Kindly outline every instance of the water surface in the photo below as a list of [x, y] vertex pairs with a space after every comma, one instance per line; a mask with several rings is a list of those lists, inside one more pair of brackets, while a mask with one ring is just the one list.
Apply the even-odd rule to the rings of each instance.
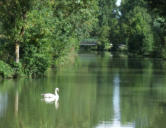
[[[131, 58], [121, 55], [122, 56], [112, 55], [109, 53], [80, 53], [75, 63], [72, 63], [56, 71], [53, 69], [47, 72], [48, 77], [37, 79], [4, 80], [0, 84], [0, 128], [165, 128], [166, 124], [166, 66], [164, 61], [158, 59], [136, 58]], [[42, 93], [50, 92], [54, 93], [56, 86], [60, 89], [59, 96], [60, 94], [59, 106], [54, 102], [49, 104], [42, 101]]]

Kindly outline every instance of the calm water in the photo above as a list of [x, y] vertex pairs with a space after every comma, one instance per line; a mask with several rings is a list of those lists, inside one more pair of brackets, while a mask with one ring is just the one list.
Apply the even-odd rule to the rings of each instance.
[[[93, 53], [83, 54], [83, 53], [78, 56], [75, 63], [71, 63], [70, 65], [60, 69], [57, 72], [53, 71], [48, 71], [48, 78], [32, 79], [6, 80], [0, 83], [0, 128], [165, 128], [166, 126], [166, 63], [158, 59], [129, 58], [125, 56], [111, 56], [110, 53], [105, 53], [101, 54]], [[60, 96], [59, 105], [55, 102], [48, 104], [41, 100], [41, 93], [52, 92], [52, 94], [57, 86], [60, 90], [59, 94]]]

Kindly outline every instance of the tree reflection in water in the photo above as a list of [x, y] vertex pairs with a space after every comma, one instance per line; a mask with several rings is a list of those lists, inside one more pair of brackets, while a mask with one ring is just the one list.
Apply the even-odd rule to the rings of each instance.
[[6, 112], [8, 101], [8, 97], [7, 93], [1, 93], [0, 91], [0, 117], [3, 117], [5, 110]]

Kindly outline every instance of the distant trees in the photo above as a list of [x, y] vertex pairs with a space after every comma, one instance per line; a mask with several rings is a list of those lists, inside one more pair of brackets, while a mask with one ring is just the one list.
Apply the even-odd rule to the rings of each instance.
[[113, 20], [115, 17], [114, 12], [116, 0], [98, 0], [98, 11], [96, 17], [97, 15], [98, 22], [94, 29], [93, 30], [92, 34], [91, 32], [92, 37], [93, 37], [97, 38], [98, 42], [97, 41], [98, 45], [98, 48], [96, 49], [101, 50], [108, 50], [110, 46], [110, 42], [113, 42], [110, 39], [110, 32], [112, 31], [111, 27], [112, 29], [114, 22], [113, 24], [114, 20]]
[[127, 45], [128, 51], [129, 52], [135, 54], [148, 55], [152, 53], [153, 51], [154, 40], [152, 24], [152, 18], [147, 8], [147, 3], [143, 0], [134, 0], [136, 1], [123, 0], [121, 6], [119, 7], [116, 6], [116, 0], [111, 1], [105, 0], [99, 0], [98, 4], [99, 8], [98, 24], [95, 30], [96, 32], [97, 30], [96, 35], [98, 39], [98, 49], [101, 50], [108, 49], [106, 48], [112, 44], [113, 44], [113, 50], [118, 50], [119, 46], [123, 44]]
[[154, 54], [155, 56], [159, 57], [166, 58], [166, 10], [165, 12], [166, 5], [166, 1], [164, 0], [149, 0], [148, 3], [150, 10], [153, 16], [153, 23], [155, 39]]
[[161, 57], [165, 58], [166, 56], [166, 36], [165, 38], [166, 33], [165, 10], [165, 5], [166, 5], [164, 0], [158, 0], [160, 1], [152, 0], [148, 1], [148, 2], [144, 0], [137, 0], [133, 1], [127, 0], [123, 0], [121, 5], [117, 10], [119, 11], [120, 15], [116, 16], [115, 20], [116, 19], [117, 23], [113, 25], [115, 29], [110, 29], [115, 31], [114, 32], [110, 34], [110, 41], [112, 37], [112, 39], [114, 48], [114, 50], [117, 50], [119, 45], [122, 44], [126, 44], [128, 48], [128, 52], [133, 54], [146, 55], [152, 55], [157, 57]]
[[[122, 15], [120, 21], [121, 26], [124, 31], [122, 31], [125, 36], [123, 36], [126, 43], [128, 47], [128, 51], [131, 53], [145, 55], [149, 54], [148, 55], [152, 52], [154, 38], [153, 40], [152, 22], [152, 19], [148, 11], [145, 7], [146, 5], [147, 4], [142, 1], [138, 1], [138, 0], [136, 4], [135, 1], [131, 2], [132, 1], [126, 1], [126, 2], [122, 4]], [[129, 8], [126, 8], [127, 7]]]

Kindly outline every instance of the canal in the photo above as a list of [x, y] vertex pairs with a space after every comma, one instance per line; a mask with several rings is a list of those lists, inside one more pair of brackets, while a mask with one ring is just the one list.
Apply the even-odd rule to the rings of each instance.
[[[45, 77], [35, 79], [25, 78], [14, 80], [3, 80], [0, 84], [0, 128], [165, 128], [166, 124], [166, 65], [164, 61], [159, 59], [141, 58], [131, 58], [124, 55], [112, 55], [110, 52], [102, 53], [89, 52], [89, 53], [80, 52], [74, 63], [69, 64], [57, 69], [51, 69], [47, 72]], [[59, 101], [48, 103], [43, 100], [41, 94], [49, 92], [54, 93], [55, 88], [59, 88]]]

